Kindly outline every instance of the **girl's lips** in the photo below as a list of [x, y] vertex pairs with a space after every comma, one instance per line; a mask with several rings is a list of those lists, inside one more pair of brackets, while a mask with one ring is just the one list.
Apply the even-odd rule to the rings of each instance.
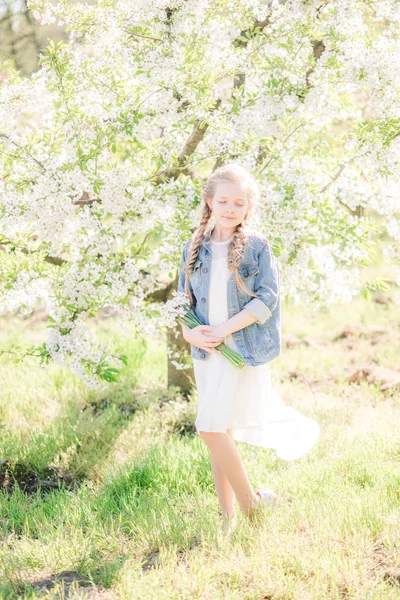
[[224, 216], [223, 218], [230, 220], [234, 220], [234, 218], [226, 217]]

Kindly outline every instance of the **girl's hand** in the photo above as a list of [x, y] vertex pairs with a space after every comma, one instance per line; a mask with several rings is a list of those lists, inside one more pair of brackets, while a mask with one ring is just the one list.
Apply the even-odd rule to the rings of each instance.
[[221, 354], [221, 351], [216, 349], [215, 346], [217, 346], [223, 342], [223, 337], [212, 335], [212, 327], [208, 325], [199, 325], [194, 328], [191, 328], [186, 334], [185, 338], [189, 343], [194, 345], [210, 353], [214, 353]]
[[222, 337], [223, 339], [228, 335], [228, 331], [226, 331], [225, 322], [215, 326], [209, 326], [210, 330], [210, 332], [206, 334], [209, 335], [216, 337]]

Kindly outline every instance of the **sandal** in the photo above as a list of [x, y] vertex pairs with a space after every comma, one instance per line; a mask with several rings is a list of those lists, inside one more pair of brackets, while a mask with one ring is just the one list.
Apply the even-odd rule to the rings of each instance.
[[261, 500], [260, 505], [264, 507], [264, 506], [269, 508], [273, 510], [275, 508], [277, 500], [277, 496], [276, 496], [275, 492], [269, 489], [259, 489], [261, 490], [257, 490], [256, 494], [260, 495]]

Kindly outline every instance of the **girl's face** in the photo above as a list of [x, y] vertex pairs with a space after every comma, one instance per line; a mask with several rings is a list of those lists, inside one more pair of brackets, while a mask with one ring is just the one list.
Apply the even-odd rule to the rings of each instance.
[[218, 182], [214, 196], [210, 204], [216, 223], [216, 227], [222, 229], [233, 229], [242, 222], [246, 214], [248, 205], [246, 197], [246, 187], [242, 184], [225, 181], [227, 182]]

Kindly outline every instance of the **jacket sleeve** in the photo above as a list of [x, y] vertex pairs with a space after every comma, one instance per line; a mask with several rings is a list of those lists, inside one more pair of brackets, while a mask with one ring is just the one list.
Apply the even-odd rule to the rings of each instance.
[[184, 265], [186, 261], [187, 255], [187, 251], [188, 243], [186, 243], [184, 247], [182, 252], [180, 266], [178, 284], [177, 291], [180, 292], [184, 292], [185, 278]]
[[247, 303], [244, 308], [257, 317], [261, 324], [265, 323], [271, 316], [279, 301], [279, 266], [270, 246], [268, 242], [263, 248], [259, 256], [259, 271], [256, 276], [255, 287], [255, 292], [257, 296]]

